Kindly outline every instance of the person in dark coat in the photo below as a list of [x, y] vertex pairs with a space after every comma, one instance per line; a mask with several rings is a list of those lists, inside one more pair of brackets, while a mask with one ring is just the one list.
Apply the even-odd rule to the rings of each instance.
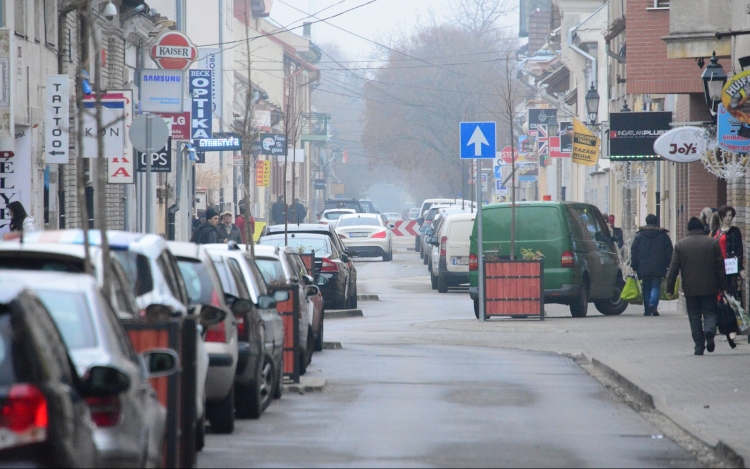
[[290, 222], [299, 224], [304, 222], [307, 212], [306, 208], [300, 203], [298, 198], [294, 198], [294, 203], [292, 207], [292, 211], [290, 219]]
[[667, 275], [666, 291], [674, 291], [677, 276], [681, 275], [683, 287], [694, 346], [694, 355], [703, 355], [704, 351], [713, 352], [715, 348], [714, 340], [717, 323], [717, 295], [722, 292], [726, 293], [727, 285], [724, 262], [718, 240], [705, 235], [703, 224], [697, 217], [692, 217], [687, 224], [688, 235], [676, 244]]
[[287, 206], [286, 208], [285, 200], [283, 195], [279, 195], [277, 201], [272, 206], [271, 213], [271, 217], [274, 224], [284, 224], [286, 220]]
[[208, 209], [205, 214], [206, 220], [195, 232], [194, 242], [197, 244], [211, 244], [220, 242], [219, 239], [219, 234], [217, 230], [217, 226], [219, 223], [219, 215], [214, 209]]
[[668, 234], [668, 230], [659, 227], [657, 217], [650, 213], [646, 218], [647, 225], [640, 227], [631, 246], [631, 266], [641, 281], [644, 300], [644, 316], [660, 316], [657, 309], [659, 300], [661, 283], [668, 270], [673, 251], [673, 246]]
[[237, 244], [242, 244], [242, 238], [240, 230], [233, 222], [233, 214], [228, 211], [222, 214], [221, 219], [222, 223], [217, 228], [219, 238], [219, 242], [224, 243], [231, 241], [233, 241]]
[[608, 221], [610, 226], [612, 230], [612, 237], [613, 243], [614, 241], [620, 250], [623, 246], [624, 242], [624, 238], [622, 228], [615, 227], [615, 215], [608, 215]]

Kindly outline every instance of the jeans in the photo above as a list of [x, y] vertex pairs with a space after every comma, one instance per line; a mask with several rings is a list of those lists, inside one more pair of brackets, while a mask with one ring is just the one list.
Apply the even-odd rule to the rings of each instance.
[[653, 311], [657, 309], [660, 297], [660, 290], [662, 278], [656, 277], [642, 277], [642, 292], [644, 300], [644, 307], [648, 310], [649, 306], [653, 307]]
[[705, 338], [708, 333], [714, 336], [717, 325], [717, 295], [703, 295], [701, 296], [686, 296], [686, 303], [688, 316], [691, 328], [692, 335], [695, 345], [695, 350], [702, 352], [705, 347]]

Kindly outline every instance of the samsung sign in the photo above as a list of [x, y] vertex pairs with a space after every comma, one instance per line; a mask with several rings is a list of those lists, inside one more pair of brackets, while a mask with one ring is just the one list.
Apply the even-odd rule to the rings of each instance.
[[146, 112], [165, 113], [175, 113], [183, 111], [183, 85], [185, 72], [180, 70], [146, 69], [142, 71], [141, 80], [141, 100], [142, 110]]
[[672, 112], [620, 112], [618, 113], [610, 113], [610, 130], [608, 135], [610, 142], [610, 159], [614, 161], [628, 161], [659, 160], [660, 158], [653, 149], [655, 141], [671, 129]]
[[242, 141], [239, 135], [232, 133], [221, 133], [215, 132], [212, 139], [201, 139], [193, 141], [197, 151], [205, 152], [206, 151], [242, 151]]

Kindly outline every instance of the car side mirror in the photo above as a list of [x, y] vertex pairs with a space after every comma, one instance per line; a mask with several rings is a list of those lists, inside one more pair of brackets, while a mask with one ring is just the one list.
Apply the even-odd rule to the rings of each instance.
[[204, 304], [197, 305], [194, 309], [194, 314], [197, 314], [198, 322], [203, 328], [204, 332], [209, 327], [223, 321], [226, 317], [227, 313], [221, 309], [212, 305]]
[[93, 366], [87, 370], [81, 380], [81, 385], [80, 392], [83, 397], [104, 396], [108, 396], [115, 395], [128, 390], [131, 384], [129, 376], [119, 369], [109, 366]]
[[417, 219], [417, 223], [421, 225], [424, 223], [424, 218], [422, 217], [418, 217]]
[[149, 321], [158, 322], [163, 321], [167, 321], [172, 318], [177, 317], [181, 315], [179, 311], [174, 311], [166, 305], [160, 304], [151, 304], [146, 308], [144, 317]]
[[425, 231], [425, 235], [430, 237], [434, 235], [434, 229], [432, 228], [427, 228]]
[[317, 278], [316, 284], [319, 286], [322, 286], [327, 284], [328, 282], [328, 278], [321, 274], [319, 274]]
[[271, 309], [277, 307], [277, 301], [275, 297], [276, 293], [287, 293], [288, 298], [288, 292], [283, 292], [279, 291], [274, 294], [274, 296], [266, 295], [261, 295], [258, 299], [258, 307], [261, 309]]
[[302, 275], [301, 277], [305, 285], [313, 285], [315, 282], [312, 276], [306, 275]]
[[227, 304], [227, 305], [231, 307], [238, 298], [238, 297], [230, 293], [226, 293], [225, 291], [224, 296], [225, 294], [225, 300]]
[[237, 298], [232, 304], [230, 308], [234, 315], [244, 315], [252, 310], [253, 304], [249, 300], [245, 299]]
[[284, 302], [288, 300], [290, 296], [289, 291], [283, 290], [279, 290], [281, 291], [275, 291], [273, 295], [273, 297], [276, 301], [277, 302]]
[[395, 229], [395, 224], [391, 223], [390, 222], [387, 226], [388, 228], [392, 230]]
[[320, 291], [318, 287], [314, 285], [310, 285], [306, 287], [305, 291], [305, 295], [308, 297], [313, 297], [318, 295]]
[[176, 352], [171, 349], [152, 349], [140, 354], [148, 370], [148, 378], [155, 378], [171, 376], [179, 371], [179, 358]]
[[342, 262], [347, 263], [349, 262], [350, 258], [348, 254], [342, 254], [341, 257]]

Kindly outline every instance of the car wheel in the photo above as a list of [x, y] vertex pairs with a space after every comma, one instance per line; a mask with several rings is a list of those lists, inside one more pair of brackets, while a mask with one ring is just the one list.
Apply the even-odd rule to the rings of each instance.
[[419, 237], [415, 237], [415, 242], [414, 249], [415, 251], [419, 251], [420, 241], [419, 242]]
[[393, 261], [392, 260], [393, 256], [392, 251], [390, 251], [388, 252], [382, 256], [382, 260], [385, 262]]
[[261, 402], [261, 410], [264, 411], [267, 409], [271, 402], [273, 395], [276, 378], [275, 366], [271, 357], [267, 355], [264, 355], [264, 364], [262, 370], [262, 383], [260, 388]]
[[349, 302], [349, 309], [356, 309], [358, 305], [358, 300], [356, 283], [353, 289], [353, 293], [350, 297]]
[[476, 319], [479, 319], [479, 303], [478, 299], [473, 301], [474, 311]]
[[275, 399], [281, 399], [283, 392], [284, 368], [284, 358], [282, 353], [281, 361], [280, 362], [276, 377], [276, 384], [274, 388], [274, 392], [273, 397]]
[[572, 301], [570, 305], [570, 309], [572, 317], [580, 318], [582, 317], [586, 317], [588, 308], [588, 282], [584, 280], [581, 286], [581, 290], [579, 296]]
[[209, 419], [212, 431], [218, 434], [230, 434], [234, 431], [235, 409], [234, 405], [235, 397], [235, 393], [234, 386], [232, 386], [227, 396], [214, 407], [209, 414]]
[[447, 293], [448, 291], [448, 282], [446, 277], [439, 272], [437, 278], [438, 276], [438, 284], [437, 288], [439, 293]]
[[205, 414], [196, 421], [195, 436], [195, 443], [196, 451], [200, 451], [204, 448], [205, 444], [205, 426], [206, 422], [205, 419]]
[[433, 290], [437, 290], [438, 286], [438, 278], [430, 270], [431, 287]]
[[429, 260], [431, 257], [431, 252], [429, 252], [425, 251], [425, 254], [423, 258], [423, 265], [427, 265]]
[[624, 284], [621, 279], [618, 279], [611, 298], [607, 300], [598, 301], [594, 303], [597, 310], [604, 315], [619, 315], [623, 313], [629, 304], [620, 298]]
[[[315, 352], [319, 352], [323, 350], [324, 335], [324, 320], [321, 320], [320, 328], [319, 333], [315, 341]], [[322, 311], [321, 314], [324, 314], [324, 311]]]
[[312, 327], [308, 327], [308, 334], [306, 352], [306, 362], [308, 366], [311, 362], [314, 351], [315, 345], [315, 339]]
[[304, 375], [306, 373], [307, 369], [307, 355], [306, 350], [302, 349], [300, 349], [298, 353], [300, 363], [299, 365], [300, 375]]

